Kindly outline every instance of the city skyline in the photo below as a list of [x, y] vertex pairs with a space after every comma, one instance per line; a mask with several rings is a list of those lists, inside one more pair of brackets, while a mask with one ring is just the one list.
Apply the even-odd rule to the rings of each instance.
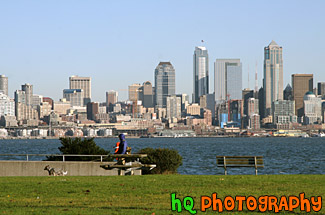
[[[258, 75], [258, 85], [262, 86], [263, 66], [263, 48], [273, 39], [284, 48], [283, 58], [284, 64], [284, 87], [291, 82], [291, 74], [314, 74], [314, 80], [325, 82], [324, 65], [322, 61], [325, 45], [322, 41], [325, 34], [321, 27], [324, 16], [322, 9], [325, 5], [324, 1], [313, 1], [313, 4], [301, 1], [249, 2], [215, 2], [207, 1], [203, 4], [195, 1], [179, 2], [168, 1], [148, 2], [130, 2], [126, 4], [115, 2], [103, 2], [99, 4], [74, 1], [41, 2], [31, 1], [27, 2], [12, 1], [0, 3], [0, 18], [3, 32], [0, 36], [0, 73], [9, 78], [9, 95], [12, 99], [15, 92], [24, 82], [34, 85], [34, 92], [57, 100], [62, 96], [62, 89], [69, 89], [67, 78], [73, 75], [92, 78], [92, 97], [94, 101], [105, 101], [105, 91], [123, 89], [129, 85], [146, 81], [154, 82], [152, 71], [159, 61], [169, 61], [174, 65], [176, 72], [176, 92], [191, 95], [193, 91], [193, 47], [204, 45], [209, 51], [209, 70], [213, 72], [213, 62], [219, 58], [239, 58], [243, 65], [243, 88], [254, 88], [254, 82], [250, 81], [250, 86], [247, 86], [248, 65], [253, 69], [257, 61]], [[265, 25], [265, 8], [277, 11], [277, 16], [272, 19], [274, 24]], [[209, 92], [214, 92], [213, 76], [210, 71]], [[170, 12], [168, 17], [156, 12], [155, 7]], [[203, 11], [204, 20], [192, 15], [197, 11]], [[127, 96], [126, 92], [119, 92], [121, 100], [125, 100]], [[254, 72], [251, 68], [250, 80], [254, 80]], [[229, 16], [228, 11], [232, 11], [234, 16]], [[163, 28], [169, 29], [168, 33], [163, 31]], [[236, 24], [236, 28], [227, 28]]]

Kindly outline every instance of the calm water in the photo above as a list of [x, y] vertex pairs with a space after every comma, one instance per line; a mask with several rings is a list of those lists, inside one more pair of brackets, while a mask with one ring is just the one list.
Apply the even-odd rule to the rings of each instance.
[[[180, 174], [195, 174], [199, 175], [224, 174], [224, 168], [216, 166], [216, 155], [260, 155], [264, 156], [265, 165], [264, 169], [258, 169], [259, 174], [325, 174], [325, 138], [149, 138], [140, 139], [128, 139], [128, 145], [132, 147], [132, 152], [135, 153], [140, 149], [145, 147], [160, 148], [170, 148], [178, 150], [183, 159], [183, 164], [178, 170]], [[59, 153], [58, 147], [60, 146], [60, 140], [0, 140], [0, 154], [55, 154]], [[115, 145], [118, 139], [95, 139], [96, 143], [101, 147], [112, 152]], [[246, 168], [236, 169], [229, 169], [229, 174], [254, 174], [254, 168]], [[33, 160], [42, 159], [34, 157]], [[2, 156], [0, 159], [6, 159]]]

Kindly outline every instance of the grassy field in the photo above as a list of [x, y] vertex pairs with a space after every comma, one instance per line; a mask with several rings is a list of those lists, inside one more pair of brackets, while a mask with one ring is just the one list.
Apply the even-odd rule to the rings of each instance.
[[[324, 205], [325, 189], [325, 175], [272, 175], [248, 176], [244, 175], [240, 176], [208, 176], [166, 175], [153, 175], [151, 176], [122, 176], [100, 177], [0, 177], [0, 214], [152, 214], [178, 214], [175, 212], [171, 211], [171, 193], [176, 193], [176, 197], [182, 199], [187, 196], [193, 197], [194, 201], [194, 209], [197, 210], [197, 214], [209, 214], [214, 213], [211, 208], [205, 212], [200, 212], [200, 195], [211, 196], [213, 192], [218, 194], [218, 198], [223, 198], [226, 196], [230, 196], [234, 197], [238, 195], [258, 197], [264, 195], [273, 195], [279, 197], [292, 195], [299, 196], [303, 191], [307, 197], [314, 196], [323, 196], [323, 200], [322, 205]], [[223, 212], [223, 214], [262, 214], [257, 211], [253, 213], [245, 207], [242, 212]], [[300, 213], [299, 209], [297, 209], [287, 214]], [[316, 214], [325, 214], [324, 208]], [[191, 214], [183, 209], [182, 214]], [[271, 214], [269, 211], [263, 214]]]

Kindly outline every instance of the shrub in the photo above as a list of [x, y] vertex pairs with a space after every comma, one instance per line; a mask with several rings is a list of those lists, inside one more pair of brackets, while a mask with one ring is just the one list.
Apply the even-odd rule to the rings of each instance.
[[[78, 138], [73, 138], [67, 137], [69, 138], [60, 138], [60, 139], [62, 146], [58, 148], [62, 153], [63, 154], [69, 154], [90, 155], [105, 155], [110, 154], [110, 152], [103, 149], [96, 145], [94, 138], [86, 139], [85, 137], [84, 139]], [[66, 162], [67, 161], [87, 161], [98, 160], [98, 157], [92, 157], [74, 156], [72, 157], [65, 157]], [[46, 158], [49, 161], [62, 161], [62, 157], [51, 156]], [[108, 159], [105, 160], [108, 161]]]
[[139, 151], [140, 154], [145, 154], [149, 155], [145, 158], [141, 158], [140, 161], [144, 164], [156, 164], [156, 168], [155, 168], [150, 171], [143, 171], [143, 174], [170, 174], [177, 173], [177, 168], [182, 165], [182, 158], [176, 150], [172, 149], [163, 148], [163, 149], [144, 148]]

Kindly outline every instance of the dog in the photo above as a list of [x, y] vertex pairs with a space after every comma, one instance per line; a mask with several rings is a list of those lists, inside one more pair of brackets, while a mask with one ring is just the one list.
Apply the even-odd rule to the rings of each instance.
[[55, 170], [55, 168], [51, 168], [48, 164], [47, 166], [45, 166], [44, 170], [47, 170], [50, 176], [63, 176], [67, 175], [68, 171], [64, 171], [60, 169], [61, 170]]

